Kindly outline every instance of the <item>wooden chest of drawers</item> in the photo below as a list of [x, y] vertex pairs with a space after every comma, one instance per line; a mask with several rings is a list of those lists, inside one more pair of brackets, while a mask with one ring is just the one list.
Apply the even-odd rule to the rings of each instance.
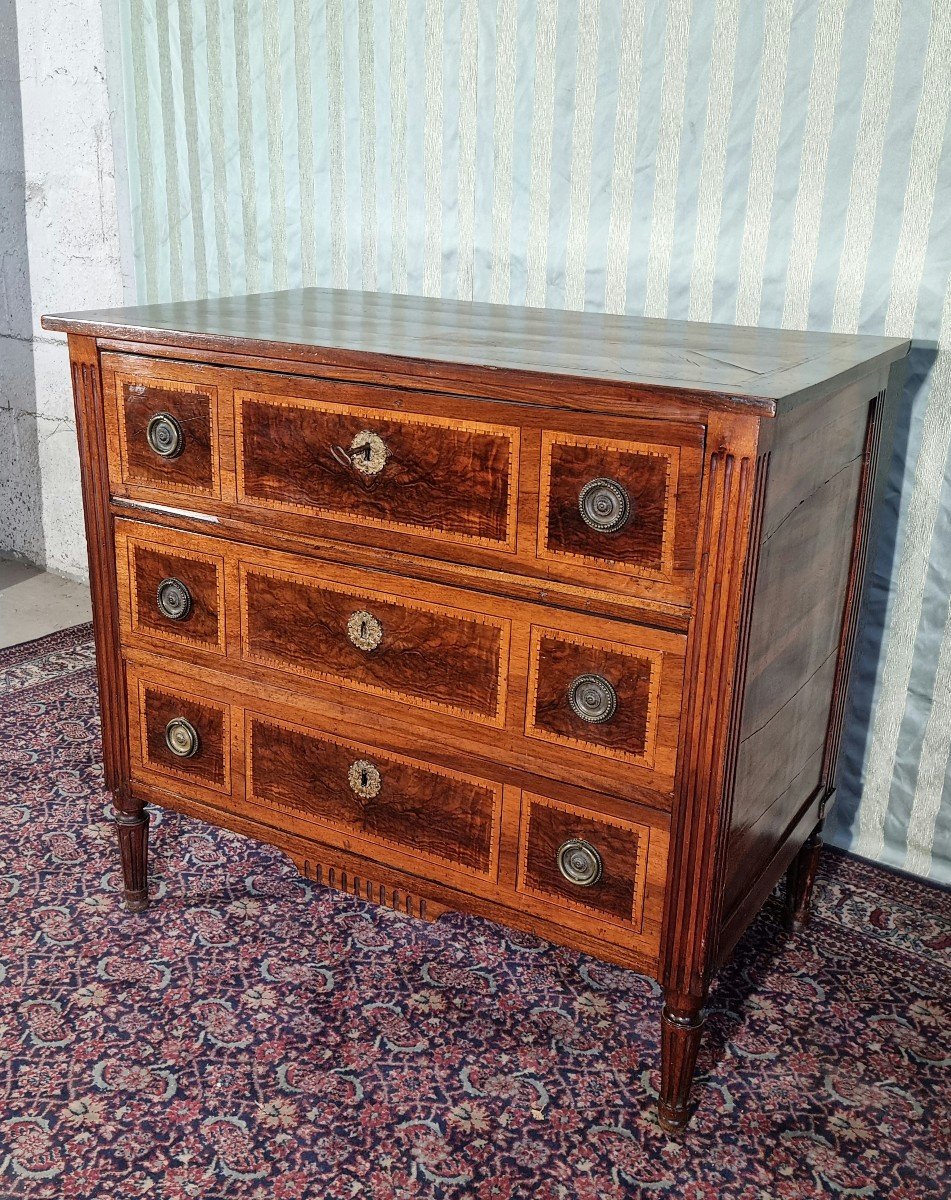
[[789, 922], [805, 922], [824, 812], [831, 798], [876, 487], [907, 342], [719, 327], [309, 290], [47, 318], [46, 327], [69, 333], [96, 624], [106, 774], [116, 811], [128, 907], [147, 905], [147, 803], [166, 805], [277, 844], [313, 879], [427, 918], [462, 907], [656, 976], [665, 990], [659, 1118], [669, 1130], [684, 1125], [710, 977], [785, 872]]

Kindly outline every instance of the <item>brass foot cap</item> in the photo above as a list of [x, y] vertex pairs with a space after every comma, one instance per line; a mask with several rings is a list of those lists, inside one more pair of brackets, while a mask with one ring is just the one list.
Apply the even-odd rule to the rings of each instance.
[[691, 1113], [689, 1109], [679, 1111], [658, 1111], [658, 1123], [663, 1131], [670, 1134], [678, 1134], [684, 1132], [688, 1124]]

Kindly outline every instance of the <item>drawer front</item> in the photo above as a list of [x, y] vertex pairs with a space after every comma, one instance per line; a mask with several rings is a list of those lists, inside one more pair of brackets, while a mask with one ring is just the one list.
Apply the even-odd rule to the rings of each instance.
[[235, 397], [238, 500], [242, 503], [392, 530], [403, 530], [444, 541], [513, 550], [516, 527], [515, 512], [518, 471], [518, 430], [468, 421], [293, 397], [237, 391]]
[[653, 648], [621, 645], [592, 637], [574, 635], [552, 629], [533, 627], [531, 632], [528, 697], [525, 730], [528, 737], [597, 755], [608, 759], [669, 774], [672, 779], [682, 684], [679, 670], [671, 670], [670, 657]]
[[403, 700], [424, 707], [499, 724], [504, 721], [504, 698], [509, 639], [508, 622], [498, 618], [468, 614], [433, 604], [412, 603], [398, 595], [381, 593], [242, 563], [240, 567], [242, 624], [242, 655], [249, 661], [325, 681], [345, 683], [372, 694]]
[[173, 680], [169, 684], [148, 682], [132, 674], [130, 678], [130, 725], [132, 732], [132, 777], [156, 775], [175, 781], [184, 781], [221, 793], [231, 793], [231, 755], [230, 710], [228, 706], [190, 691]]
[[688, 580], [693, 566], [699, 493], [700, 454], [697, 447], [580, 436], [572, 433], [547, 431], [542, 435], [542, 465], [538, 527], [538, 556], [546, 562], [587, 567], [650, 580], [660, 584]]
[[614, 606], [621, 599], [652, 608], [686, 610], [692, 603], [705, 428], [700, 423], [560, 412], [534, 405], [117, 354], [102, 355], [104, 388], [113, 401], [106, 408], [111, 483], [114, 494], [266, 527], [283, 534], [412, 555], [416, 562], [442, 560], [456, 573], [461, 569], [500, 570], [523, 595], [539, 582], [573, 608], [594, 591]]
[[666, 863], [666, 835], [650, 825], [626, 820], [523, 792], [519, 840], [518, 891], [533, 898], [542, 899], [577, 916], [603, 920], [636, 933], [643, 931], [649, 884], [655, 894], [662, 893]]
[[113, 377], [117, 410], [118, 454], [122, 482], [127, 485], [159, 489], [164, 492], [190, 497], [216, 497], [220, 495], [217, 425], [218, 388], [208, 383], [197, 384], [161, 377], [161, 365], [154, 367], [144, 364], [133, 372], [117, 371]]
[[124, 522], [118, 522], [116, 528], [116, 546], [121, 618], [124, 631], [150, 640], [191, 646], [215, 653], [223, 653], [225, 649], [225, 566], [223, 557], [196, 549], [177, 549], [171, 546], [158, 546], [156, 535], [139, 537], [132, 535]]
[[502, 787], [370, 747], [255, 713], [246, 713], [247, 801], [318, 826], [326, 826], [377, 846], [389, 847], [408, 856], [488, 878], [497, 876]]

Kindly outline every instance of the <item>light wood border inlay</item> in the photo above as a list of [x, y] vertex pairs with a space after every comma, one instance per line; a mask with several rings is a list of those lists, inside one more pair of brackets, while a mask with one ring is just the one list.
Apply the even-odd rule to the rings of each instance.
[[[676, 528], [676, 498], [679, 479], [680, 447], [583, 436], [561, 431], [543, 431], [542, 439], [537, 536], [537, 555], [543, 560], [576, 562], [604, 569], [614, 569], [623, 573], [657, 580], [670, 581], [674, 574], [674, 532]], [[661, 556], [663, 566], [659, 571], [620, 559], [612, 559], [609, 553], [597, 556], [550, 548], [548, 544], [549, 517], [553, 447], [557, 445], [581, 446], [625, 454], [634, 454], [666, 459], [667, 464]], [[606, 537], [606, 550], [611, 538]]]
[[[498, 878], [503, 796], [503, 786], [485, 779], [454, 771], [394, 752], [330, 735], [324, 731], [293, 723], [246, 708], [244, 712], [245, 726], [244, 732], [247, 791], [246, 801], [260, 805], [268, 811], [278, 812], [334, 830], [368, 846], [388, 847], [423, 863], [440, 862], [455, 871], [494, 881]], [[477, 787], [491, 796], [492, 808], [488, 870], [483, 871], [446, 856], [418, 851], [412, 845], [358, 831], [351, 825], [323, 817], [305, 808], [281, 803], [257, 795], [254, 784], [252, 727], [255, 721], [339, 747], [384, 763], [397, 763], [421, 772]]]
[[[402, 531], [441, 542], [463, 543], [514, 552], [516, 547], [519, 473], [520, 430], [516, 427], [499, 426], [461, 419], [443, 418], [395, 409], [364, 407], [302, 398], [292, 398], [242, 389], [234, 389], [235, 443], [238, 502], [249, 506], [287, 511], [348, 523]], [[508, 439], [510, 447], [506, 505], [506, 538], [500, 539], [461, 533], [448, 533], [436, 527], [349, 514], [342, 510], [248, 496], [245, 489], [245, 470], [243, 446], [243, 405], [245, 400], [277, 407], [296, 408], [377, 420], [389, 420], [396, 424], [414, 424]]]
[[[528, 696], [526, 707], [525, 728], [526, 736], [573, 748], [615, 760], [624, 761], [653, 770], [655, 765], [655, 749], [664, 653], [653, 649], [566, 633], [556, 629], [532, 625], [530, 638]], [[643, 753], [636, 754], [601, 745], [587, 740], [554, 733], [535, 725], [540, 666], [541, 642], [544, 637], [622, 656], [650, 661], [651, 673], [648, 694], [648, 707], [645, 726], [645, 744]]]
[[[643, 915], [651, 832], [649, 825], [628, 821], [599, 812], [591, 811], [529, 792], [523, 792], [520, 814], [519, 849], [517, 890], [588, 917], [593, 916], [639, 935], [643, 930]], [[636, 861], [633, 879], [633, 901], [630, 921], [622, 920], [594, 905], [571, 901], [557, 892], [531, 886], [527, 881], [527, 862], [531, 829], [531, 811], [536, 806], [547, 807], [607, 827], [617, 828], [633, 834], [637, 838]]]
[[[395, 593], [382, 593], [367, 589], [352, 589], [344, 585], [328, 582], [316, 574], [307, 576], [293, 572], [272, 570], [243, 560], [238, 563], [241, 619], [241, 655], [245, 660], [287, 673], [340, 685], [356, 691], [377, 695], [411, 705], [443, 712], [500, 728], [505, 722], [509, 660], [511, 640], [511, 621], [482, 613], [407, 600]], [[499, 641], [496, 712], [491, 716], [477, 711], [439, 701], [433, 701], [390, 688], [364, 683], [345, 676], [314, 669], [310, 671], [298, 665], [271, 655], [251, 652], [249, 644], [249, 617], [247, 577], [250, 573], [292, 583], [315, 590], [325, 590], [351, 597], [356, 607], [364, 600], [371, 604], [374, 600], [397, 605], [405, 609], [497, 628], [500, 634]], [[346, 637], [346, 630], [341, 628], [341, 636]]]
[[[172, 494], [183, 493], [212, 498], [221, 498], [218, 422], [219, 390], [216, 385], [150, 377], [142, 378], [133, 373], [116, 371], [114, 376], [121, 479], [124, 484], [151, 489]], [[212, 476], [212, 486], [207, 488], [172, 480], [167, 483], [130, 473], [127, 455], [128, 435], [123, 390], [126, 383], [144, 386], [154, 390], [198, 395], [208, 400], [210, 429], [210, 452]]]

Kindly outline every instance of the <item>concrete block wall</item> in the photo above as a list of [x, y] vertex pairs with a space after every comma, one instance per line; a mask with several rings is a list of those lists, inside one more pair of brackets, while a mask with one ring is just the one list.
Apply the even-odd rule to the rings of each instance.
[[87, 572], [79, 487], [79, 474], [65, 338], [40, 329], [42, 313], [119, 304], [133, 290], [120, 245], [113, 129], [107, 85], [102, 0], [0, 0], [0, 555], [15, 556], [78, 579]]

